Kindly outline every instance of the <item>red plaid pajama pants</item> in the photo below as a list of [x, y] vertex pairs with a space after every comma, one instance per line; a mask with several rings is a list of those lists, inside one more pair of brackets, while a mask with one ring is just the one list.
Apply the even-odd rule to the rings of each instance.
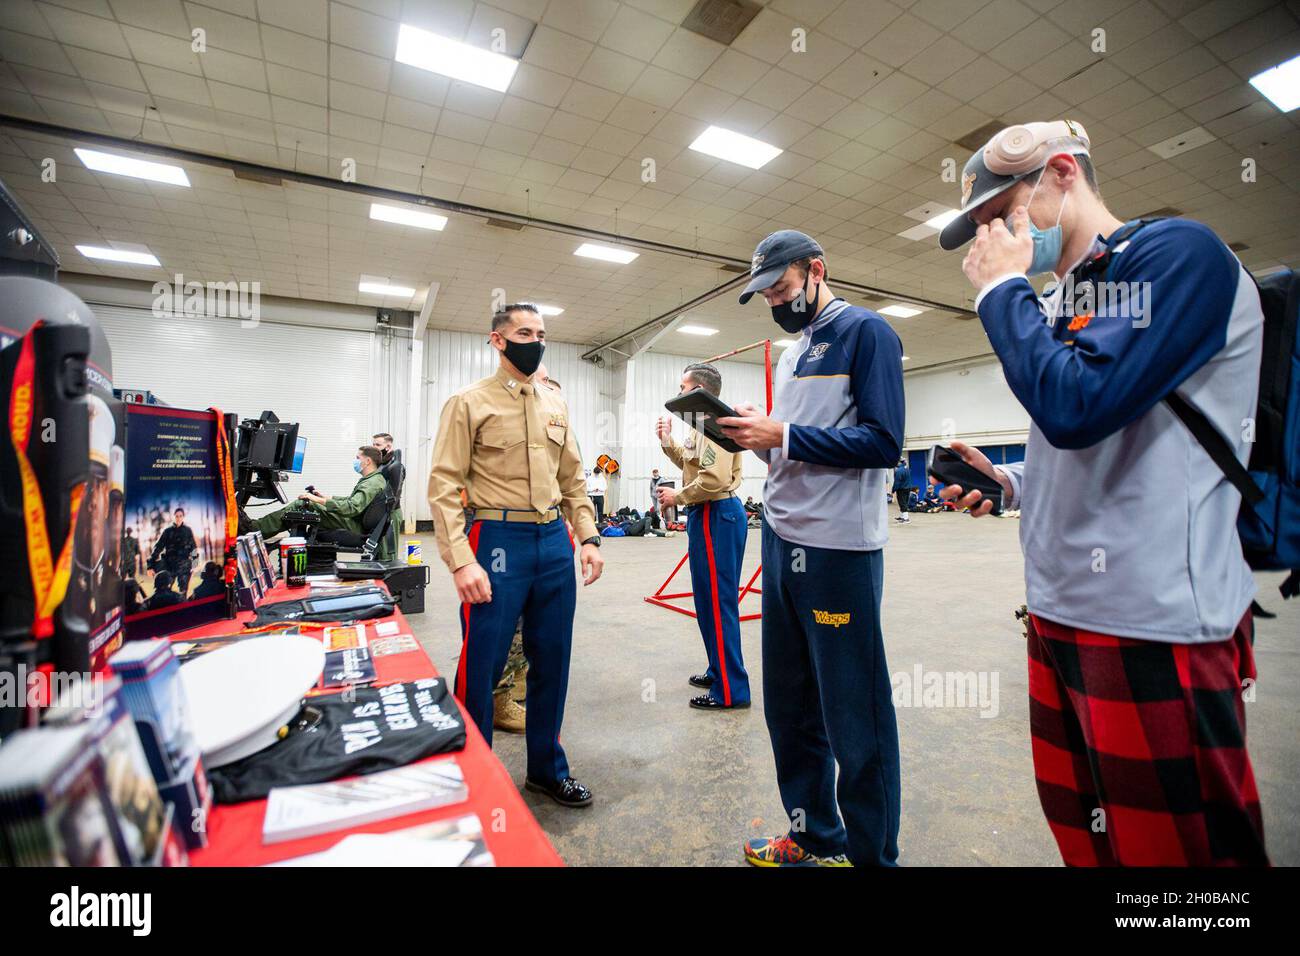
[[1067, 866], [1166, 866], [1267, 865], [1259, 798], [1246, 746], [1243, 681], [1255, 678], [1252, 619], [1249, 610], [1228, 640], [1203, 644], [1175, 644], [1131, 639], [1084, 631], [1031, 615], [1028, 638], [1030, 717], [1034, 766], [1041, 805]]

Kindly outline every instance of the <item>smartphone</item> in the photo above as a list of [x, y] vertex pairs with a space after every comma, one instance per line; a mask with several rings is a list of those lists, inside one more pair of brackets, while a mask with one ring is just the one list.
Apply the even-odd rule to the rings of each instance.
[[955, 452], [944, 446], [937, 444], [932, 447], [930, 464], [927, 471], [942, 485], [960, 485], [964, 494], [974, 490], [979, 490], [984, 498], [993, 502], [992, 514], [999, 514], [1002, 509], [1003, 488], [1000, 482], [968, 464]]

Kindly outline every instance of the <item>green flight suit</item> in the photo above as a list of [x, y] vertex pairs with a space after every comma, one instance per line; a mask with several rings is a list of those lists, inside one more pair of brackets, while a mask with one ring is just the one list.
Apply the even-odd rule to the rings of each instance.
[[[386, 479], [377, 471], [358, 481], [350, 495], [330, 497], [322, 506], [304, 499], [296, 500], [286, 507], [256, 519], [255, 523], [265, 539], [269, 539], [284, 530], [283, 513], [289, 509], [313, 511], [321, 515], [319, 530], [347, 530], [364, 539], [366, 535], [361, 523], [362, 516], [375, 498], [384, 492], [387, 486]], [[391, 560], [395, 550], [388, 546], [387, 535], [380, 543], [375, 556], [377, 560]]]

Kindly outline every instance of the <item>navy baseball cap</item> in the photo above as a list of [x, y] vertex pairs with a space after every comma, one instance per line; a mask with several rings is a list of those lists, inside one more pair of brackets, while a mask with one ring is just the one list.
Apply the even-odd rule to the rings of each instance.
[[741, 304], [746, 304], [755, 293], [768, 289], [778, 281], [791, 263], [802, 258], [823, 256], [824, 252], [817, 242], [809, 236], [796, 230], [781, 230], [769, 235], [757, 245], [751, 263], [750, 281], [738, 298]]

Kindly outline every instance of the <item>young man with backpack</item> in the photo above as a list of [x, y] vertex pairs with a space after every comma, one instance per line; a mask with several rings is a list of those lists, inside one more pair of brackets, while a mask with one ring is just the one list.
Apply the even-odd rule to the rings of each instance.
[[[1011, 127], [997, 134], [965, 166], [961, 214], [940, 233], [943, 249], [954, 249], [974, 238], [962, 268], [978, 292], [976, 308], [1013, 392], [1033, 418], [1024, 463], [994, 467], [975, 449], [951, 443], [969, 464], [1000, 480], [1004, 507], [1020, 508], [1027, 592], [1030, 717], [1035, 770], [1041, 805], [1067, 865], [1267, 864], [1259, 799], [1245, 742], [1244, 683], [1254, 679], [1252, 601], [1256, 588], [1236, 531], [1242, 495], [1173, 407], [1184, 404], [1209, 421], [1241, 466], [1248, 457], [1260, 372], [1264, 318], [1255, 282], [1223, 242], [1202, 224], [1180, 219], [1126, 225], [1106, 208], [1097, 189], [1086, 132], [1075, 122], [1063, 121]], [[993, 505], [952, 484], [941, 493], [982, 517]], [[1040, 301], [1026, 276], [1047, 272], [1062, 280]]]

